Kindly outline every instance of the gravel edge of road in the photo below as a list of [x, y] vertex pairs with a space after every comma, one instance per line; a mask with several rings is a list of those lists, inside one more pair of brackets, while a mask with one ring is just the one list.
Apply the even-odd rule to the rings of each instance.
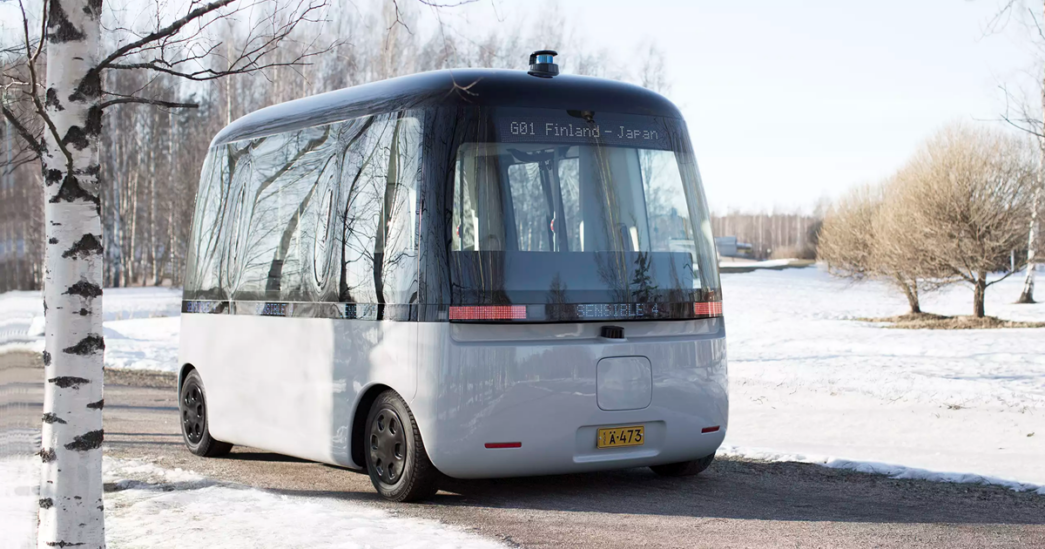
[[176, 373], [117, 369], [111, 369], [105, 368], [105, 385], [117, 385], [152, 388], [168, 388], [173, 389], [177, 387], [178, 377]]

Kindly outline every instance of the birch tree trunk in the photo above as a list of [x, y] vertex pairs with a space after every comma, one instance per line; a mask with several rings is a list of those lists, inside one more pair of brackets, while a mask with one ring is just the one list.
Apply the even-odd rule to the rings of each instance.
[[100, 80], [94, 67], [99, 60], [101, 0], [49, 0], [45, 110], [52, 124], [46, 132], [46, 150], [42, 157], [45, 180], [45, 217], [46, 239], [44, 288], [46, 328], [44, 360], [46, 380], [41, 452], [43, 474], [40, 487], [38, 544], [40, 548], [77, 546], [86, 548], [105, 547], [104, 537], [101, 464], [103, 387], [102, 288], [102, 234], [100, 210], [98, 141], [101, 133]]
[[[153, 280], [152, 284], [156, 285], [157, 272], [156, 267], [157, 258], [156, 253], [156, 172], [155, 168], [156, 162], [155, 146], [149, 147], [147, 172], [149, 180], [148, 185], [149, 202], [147, 214], [148, 218], [148, 222], [146, 226], [148, 233], [147, 247], [148, 246], [147, 254], [143, 254], [146, 258], [149, 264], [148, 269], [144, 274], [146, 279], [142, 285], [148, 285], [148, 277]], [[154, 111], [153, 124], [153, 129], [158, 119], [158, 113]]]
[[124, 286], [128, 287], [136, 284], [139, 271], [139, 266], [137, 262], [136, 238], [137, 234], [137, 229], [139, 182], [138, 172], [135, 172], [128, 183], [129, 193], [129, 213], [130, 225], [128, 235], [129, 243], [123, 254], [126, 264], [124, 268], [125, 276], [125, 281]]
[[[1036, 242], [1038, 237], [1039, 225], [1038, 213], [1041, 206], [1042, 190], [1045, 185], [1045, 139], [1039, 139], [1039, 163], [1036, 186], [1032, 203], [1032, 207], [1027, 256], [1026, 274], [1022, 291], [1017, 303], [1028, 304], [1036, 303], [1033, 297], [1035, 281], [1035, 270]], [[1043, 109], [1045, 109], [1045, 88], [1042, 89]]]

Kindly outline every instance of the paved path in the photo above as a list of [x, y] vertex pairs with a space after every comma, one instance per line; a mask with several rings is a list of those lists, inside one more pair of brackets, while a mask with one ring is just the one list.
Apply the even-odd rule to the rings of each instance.
[[106, 381], [106, 453], [112, 457], [157, 460], [161, 466], [185, 468], [219, 479], [288, 494], [364, 502], [405, 515], [438, 520], [472, 529], [515, 546], [576, 548], [655, 547], [1045, 547], [1045, 497], [1000, 488], [906, 480], [835, 470], [804, 464], [719, 460], [703, 475], [688, 479], [661, 479], [644, 468], [608, 473], [486, 481], [453, 481], [428, 504], [390, 504], [378, 499], [366, 475], [238, 446], [229, 457], [216, 459], [197, 458], [184, 449], [178, 431], [175, 393], [169, 388], [131, 386], [120, 383], [163, 385], [154, 379], [117, 377]]

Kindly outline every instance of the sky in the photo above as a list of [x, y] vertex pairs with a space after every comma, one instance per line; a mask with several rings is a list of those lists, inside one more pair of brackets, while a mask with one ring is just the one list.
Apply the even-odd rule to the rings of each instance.
[[[986, 32], [1003, 0], [880, 0], [875, 2], [747, 0], [561, 0], [556, 8], [539, 2], [481, 1], [446, 11], [474, 25], [504, 25], [504, 13], [519, 10], [545, 18], [551, 26], [561, 16], [595, 49], [604, 49], [625, 59], [640, 41], [653, 39], [665, 53], [671, 89], [667, 96], [680, 107], [687, 121], [712, 210], [811, 209], [819, 199], [835, 197], [852, 185], [882, 180], [895, 172], [928, 136], [950, 122], [996, 125], [1006, 105], [999, 84], [1019, 87], [1038, 66], [1026, 25], [1013, 20], [999, 32]], [[1028, 0], [1040, 10], [1041, 1]]]

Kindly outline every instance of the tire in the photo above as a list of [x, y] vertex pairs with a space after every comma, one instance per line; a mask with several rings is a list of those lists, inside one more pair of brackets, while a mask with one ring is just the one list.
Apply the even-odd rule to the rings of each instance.
[[386, 390], [378, 396], [372, 405], [367, 418], [364, 443], [367, 470], [374, 487], [383, 498], [397, 502], [409, 502], [429, 498], [437, 492], [440, 474], [429, 459], [423, 441], [412, 412], [399, 394], [391, 390]]
[[196, 371], [192, 370], [186, 375], [179, 393], [179, 409], [181, 420], [181, 430], [185, 444], [193, 454], [204, 457], [216, 457], [228, 454], [234, 445], [214, 439], [209, 432], [207, 416], [206, 394], [201, 377]]
[[677, 477], [694, 476], [704, 471], [710, 466], [714, 459], [714, 454], [696, 460], [655, 466], [651, 466], [650, 469], [659, 476], [668, 477]]

